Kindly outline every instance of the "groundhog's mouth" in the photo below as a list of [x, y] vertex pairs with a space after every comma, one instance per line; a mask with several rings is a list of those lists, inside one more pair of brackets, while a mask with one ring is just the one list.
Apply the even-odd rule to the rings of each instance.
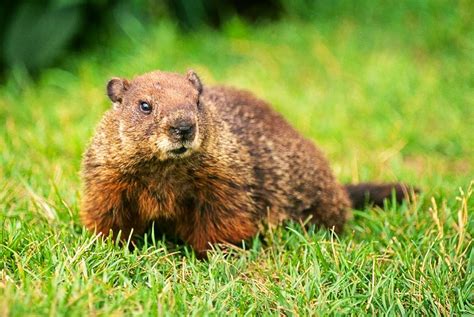
[[170, 151], [172, 154], [179, 155], [184, 153], [189, 149], [183, 146], [181, 147]]

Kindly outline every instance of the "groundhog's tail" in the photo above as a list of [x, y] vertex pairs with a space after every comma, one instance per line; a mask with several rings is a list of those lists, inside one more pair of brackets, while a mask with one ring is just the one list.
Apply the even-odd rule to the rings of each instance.
[[385, 199], [391, 200], [393, 196], [398, 203], [399, 203], [408, 198], [415, 193], [421, 192], [418, 188], [404, 184], [398, 183], [383, 184], [367, 183], [361, 183], [359, 184], [348, 184], [344, 186], [349, 196], [352, 203], [352, 207], [356, 209], [363, 209], [368, 204], [383, 207]]

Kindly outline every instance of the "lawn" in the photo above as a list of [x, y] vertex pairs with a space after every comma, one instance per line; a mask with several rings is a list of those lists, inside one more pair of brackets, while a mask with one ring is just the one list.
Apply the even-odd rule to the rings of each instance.
[[[16, 68], [0, 88], [0, 316], [51, 315], [81, 316], [242, 314], [265, 315], [353, 314], [448, 315], [474, 314], [474, 255], [472, 239], [474, 230], [474, 37], [467, 3], [450, 6], [442, 15], [390, 16], [386, 19], [363, 20], [349, 15], [312, 21], [290, 18], [270, 24], [251, 25], [233, 18], [219, 31], [204, 29], [196, 33], [183, 33], [168, 19], [146, 27], [138, 21], [130, 21], [101, 47], [90, 52], [68, 56], [59, 67], [45, 70], [35, 81]], [[205, 84], [226, 84], [248, 89], [267, 100], [306, 136], [316, 142], [326, 153], [338, 178], [343, 182], [376, 181], [402, 181], [419, 186], [424, 193], [400, 207], [387, 202], [385, 209], [369, 208], [355, 212], [343, 235], [333, 237], [324, 231], [306, 230], [296, 223], [266, 230], [244, 249], [214, 250], [207, 261], [196, 260], [188, 247], [160, 239], [146, 239], [140, 248], [132, 252], [109, 241], [98, 240], [83, 228], [78, 218], [81, 184], [79, 173], [81, 156], [103, 112], [111, 106], [105, 94], [105, 84], [111, 76], [130, 76], [155, 69], [183, 72], [190, 67], [196, 70]]]

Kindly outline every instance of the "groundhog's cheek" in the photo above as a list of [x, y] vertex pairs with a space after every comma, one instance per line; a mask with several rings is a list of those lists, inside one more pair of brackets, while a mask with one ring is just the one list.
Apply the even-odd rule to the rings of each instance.
[[202, 133], [200, 133], [200, 130], [198, 126], [195, 137], [191, 144], [192, 149], [195, 151], [197, 151], [200, 147], [202, 143], [203, 139]]
[[155, 144], [158, 149], [165, 152], [166, 151], [168, 151], [172, 149], [172, 145], [167, 136], [161, 136], [156, 139]]
[[163, 160], [168, 158], [168, 152], [173, 149], [173, 144], [171, 143], [166, 135], [157, 135], [149, 139], [149, 145], [152, 149], [152, 150], [156, 155], [159, 158]]

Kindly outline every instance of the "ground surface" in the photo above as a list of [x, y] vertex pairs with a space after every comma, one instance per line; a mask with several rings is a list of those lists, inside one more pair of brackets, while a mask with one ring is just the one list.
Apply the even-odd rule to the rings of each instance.
[[[223, 32], [209, 31], [184, 35], [166, 21], [152, 27], [131, 22], [103, 47], [90, 54], [71, 57], [62, 68], [46, 70], [34, 83], [17, 70], [0, 90], [0, 315], [93, 315], [106, 316], [189, 313], [198, 314], [271, 314], [386, 313], [426, 315], [473, 314], [474, 255], [472, 244], [474, 221], [474, 82], [472, 25], [459, 3], [438, 16], [424, 18], [396, 17], [363, 22], [349, 16], [309, 23], [292, 20], [254, 27], [233, 19], [225, 26]], [[401, 180], [420, 186], [425, 193], [413, 202], [402, 206], [357, 211], [341, 237], [332, 239], [326, 232], [305, 231], [297, 224], [268, 231], [245, 250], [235, 249], [231, 257], [215, 250], [208, 261], [197, 261], [185, 247], [169, 248], [164, 241], [152, 241], [133, 253], [109, 243], [97, 241], [81, 227], [77, 217], [80, 188], [79, 170], [81, 155], [102, 113], [110, 106], [105, 94], [105, 83], [111, 75], [129, 76], [154, 69], [163, 69], [183, 72], [188, 68], [195, 69], [206, 84], [223, 83], [249, 89], [269, 101], [305, 135], [314, 140], [326, 152], [339, 179], [344, 182]]]

